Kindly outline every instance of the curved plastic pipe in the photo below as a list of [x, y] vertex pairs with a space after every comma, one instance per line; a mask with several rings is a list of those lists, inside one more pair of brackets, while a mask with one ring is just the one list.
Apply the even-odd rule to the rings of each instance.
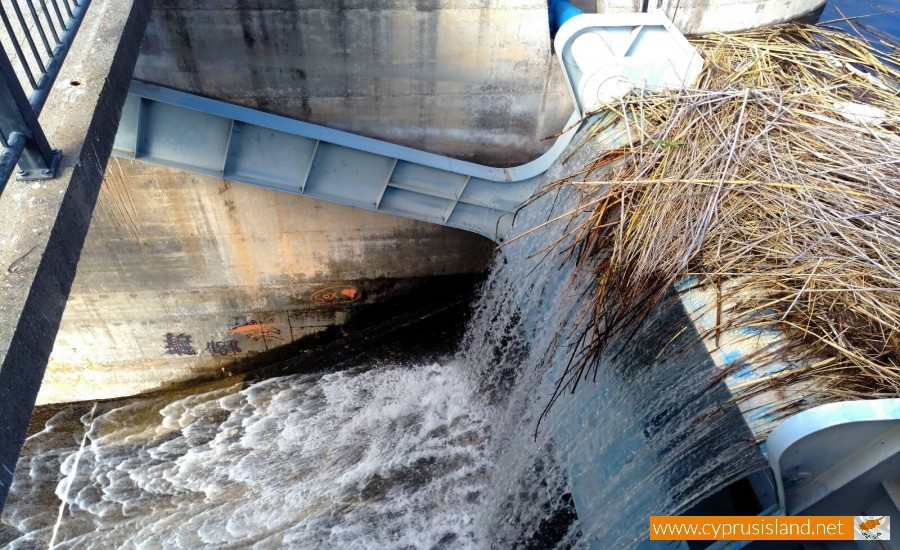
[[551, 35], [555, 35], [559, 28], [570, 19], [576, 16], [584, 13], [583, 11], [566, 0], [550, 0], [549, 7], [549, 12]]

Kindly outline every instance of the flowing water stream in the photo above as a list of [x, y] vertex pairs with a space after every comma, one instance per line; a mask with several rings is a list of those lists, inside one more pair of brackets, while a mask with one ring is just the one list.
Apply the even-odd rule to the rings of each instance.
[[[698, 351], [658, 356], [659, 343], [682, 329], [684, 313], [675, 299], [601, 371], [600, 379], [561, 400], [536, 431], [537, 422], [572, 349], [565, 335], [575, 324], [591, 280], [552, 254], [543, 260], [531, 254], [557, 239], [562, 226], [536, 232], [503, 248], [482, 288], [459, 352], [436, 363], [362, 364], [339, 372], [285, 376], [188, 395], [161, 396], [59, 411], [25, 446], [4, 514], [0, 542], [19, 548], [181, 548], [547, 548], [586, 547], [591, 540], [616, 541], [611, 547], [632, 547], [646, 536], [647, 515], [677, 511], [719, 486], [759, 466], [759, 454], [733, 413], [719, 404], [726, 398], [705, 353]], [[535, 224], [566, 208], [567, 197], [549, 195], [522, 214], [523, 227]]]
[[[717, 488], [763, 466], [762, 456], [727, 396], [706, 353], [697, 345], [675, 297], [656, 309], [638, 334], [613, 346], [594, 381], [583, 382], [573, 395], [566, 395], [537, 423], [574, 348], [570, 335], [593, 280], [554, 254], [534, 254], [560, 238], [561, 225], [531, 234], [501, 249], [473, 307], [472, 319], [456, 353], [437, 362], [361, 363], [339, 372], [285, 376], [193, 393], [62, 408], [25, 445], [0, 525], [0, 544], [13, 548], [355, 548], [427, 549], [456, 548], [633, 548], [647, 536], [648, 515], [678, 513]], [[553, 194], [525, 209], [518, 223], [527, 228], [566, 210], [571, 198]], [[552, 178], [580, 165], [578, 157], [548, 176]]]

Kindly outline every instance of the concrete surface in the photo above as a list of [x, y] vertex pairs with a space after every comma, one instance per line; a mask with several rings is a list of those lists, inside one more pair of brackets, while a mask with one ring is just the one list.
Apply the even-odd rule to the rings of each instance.
[[470, 233], [167, 168], [113, 157], [110, 162], [38, 403], [126, 396], [244, 372], [255, 356], [348, 321], [360, 310], [399, 296], [416, 295], [428, 279], [452, 281], [454, 276], [485, 271], [490, 260], [494, 243]]
[[[348, 321], [361, 308], [418, 292], [424, 279], [483, 272], [493, 249], [486, 239], [453, 230], [135, 162], [111, 160], [71, 296], [51, 358], [38, 403], [130, 395], [243, 372], [261, 354]], [[559, 69], [551, 53], [545, 0], [350, 1], [302, 0], [160, 0], [154, 7], [134, 78], [438, 153], [486, 163], [509, 165], [531, 160], [550, 145], [572, 109]]]
[[140, 40], [149, 17], [150, 0], [94, 0], [46, 104], [40, 119], [50, 144], [62, 150], [61, 175], [56, 179], [38, 183], [10, 182], [0, 198], [0, 218], [4, 222], [0, 237], [0, 356], [0, 504], [4, 500], [35, 399], [69, 291], [118, 123], [119, 113], [127, 91]]
[[714, 32], [731, 32], [791, 21], [813, 12], [824, 4], [826, 0], [596, 0], [596, 13], [612, 13], [635, 12], [657, 9], [661, 9], [683, 33], [692, 35]]
[[135, 73], [136, 79], [409, 146], [485, 164], [516, 165], [534, 159], [553, 142], [545, 139], [559, 132], [573, 109], [560, 72], [551, 54], [546, 0], [291, 0], [161, 0], [156, 3]]

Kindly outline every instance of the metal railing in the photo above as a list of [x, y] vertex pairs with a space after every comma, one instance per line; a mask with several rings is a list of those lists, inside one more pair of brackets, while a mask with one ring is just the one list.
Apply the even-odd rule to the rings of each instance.
[[[0, 18], [5, 34], [0, 30], [0, 142], [6, 148], [0, 156], [0, 193], [14, 171], [18, 179], [27, 181], [55, 178], [58, 169], [61, 155], [59, 150], [52, 149], [38, 121], [38, 118], [91, 0], [0, 0]], [[15, 57], [11, 59], [7, 53], [8, 46], [14, 50]], [[25, 87], [31, 90], [26, 98]], [[81, 84], [73, 80], [72, 85]]]

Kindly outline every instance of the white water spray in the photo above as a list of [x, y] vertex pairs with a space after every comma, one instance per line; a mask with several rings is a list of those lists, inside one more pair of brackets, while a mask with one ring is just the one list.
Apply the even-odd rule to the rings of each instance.
[[[704, 354], [694, 349], [662, 354], [657, 344], [681, 332], [677, 300], [650, 318], [644, 330], [617, 347], [600, 368], [596, 382], [588, 381], [553, 407], [536, 433], [537, 423], [570, 356], [577, 350], [569, 338], [593, 278], [554, 256], [531, 256], [559, 238], [563, 228], [559, 223], [503, 248], [483, 289], [458, 355], [436, 364], [362, 365], [339, 373], [283, 377], [186, 396], [137, 399], [123, 405], [107, 405], [87, 424], [86, 445], [79, 451], [79, 438], [57, 426], [75, 413], [64, 410], [26, 444], [0, 525], [0, 543], [17, 549], [46, 545], [55, 534], [56, 548], [371, 548], [424, 549], [586, 548], [593, 541], [610, 548], [632, 548], [647, 535], [647, 516], [675, 512], [758, 465], [758, 456], [722, 403], [726, 399]], [[530, 228], [565, 210], [567, 197], [547, 196], [523, 211], [517, 224]], [[59, 523], [55, 515], [62, 501], [67, 510]]]

